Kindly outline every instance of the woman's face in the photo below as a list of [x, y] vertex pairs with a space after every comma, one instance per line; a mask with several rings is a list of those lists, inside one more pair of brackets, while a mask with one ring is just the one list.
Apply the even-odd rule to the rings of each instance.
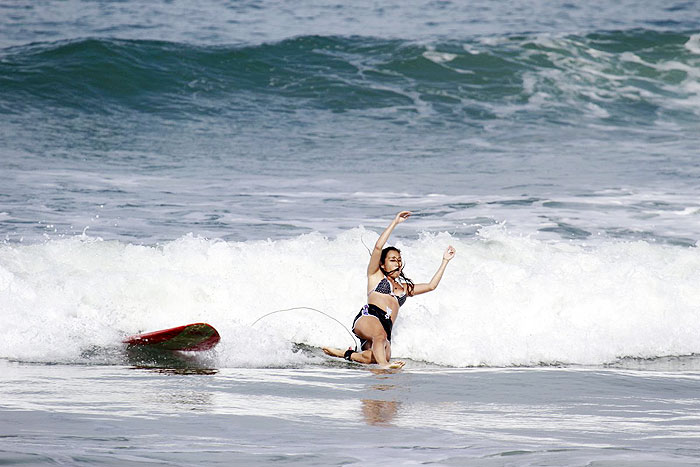
[[400, 275], [402, 265], [402, 261], [400, 253], [394, 250], [390, 250], [387, 254], [384, 261], [383, 268], [390, 277], [395, 278]]

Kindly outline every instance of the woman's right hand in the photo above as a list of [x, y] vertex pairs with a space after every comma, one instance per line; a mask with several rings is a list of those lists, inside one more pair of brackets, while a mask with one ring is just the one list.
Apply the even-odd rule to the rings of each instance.
[[409, 211], [400, 211], [396, 216], [394, 220], [395, 223], [398, 224], [404, 221], [410, 217], [412, 213]]

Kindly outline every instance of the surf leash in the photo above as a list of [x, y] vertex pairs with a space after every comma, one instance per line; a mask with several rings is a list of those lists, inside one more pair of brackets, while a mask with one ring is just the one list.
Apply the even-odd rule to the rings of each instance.
[[265, 314], [260, 317], [254, 321], [251, 325], [252, 327], [261, 320], [271, 315], [283, 312], [299, 310], [307, 310], [314, 311], [323, 315], [331, 319], [340, 325], [350, 336], [353, 342], [354, 347], [356, 352], [358, 347], [355, 338], [348, 328], [342, 323], [337, 319], [330, 315], [320, 310], [310, 307], [301, 306], [303, 307], [296, 307], [284, 309], [276, 310]]

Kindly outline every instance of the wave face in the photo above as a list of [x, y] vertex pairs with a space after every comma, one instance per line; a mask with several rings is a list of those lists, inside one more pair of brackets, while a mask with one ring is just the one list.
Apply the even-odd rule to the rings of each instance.
[[[364, 269], [368, 254], [361, 242], [374, 241], [376, 234], [355, 228], [331, 240], [315, 233], [281, 241], [223, 242], [189, 236], [155, 247], [77, 237], [33, 245], [0, 245], [0, 307], [3, 311], [3, 325], [0, 331], [0, 358], [24, 361], [75, 363], [120, 363], [121, 338], [134, 333], [204, 320], [218, 328], [223, 340], [208, 357], [219, 367], [280, 366], [318, 363], [317, 357], [293, 352], [294, 344], [346, 347], [353, 344], [347, 331], [330, 316], [348, 326], [365, 299]], [[393, 335], [393, 356], [458, 367], [479, 365], [496, 366], [553, 364], [605, 364], [623, 357], [647, 358], [698, 353], [700, 256], [699, 250], [644, 243], [603, 243], [591, 248], [564, 244], [552, 244], [509, 234], [500, 227], [483, 229], [474, 240], [462, 240], [443, 234], [398, 243], [407, 261], [406, 274], [418, 282], [429, 280], [438, 265], [444, 247], [450, 242], [459, 250], [437, 291], [410, 299], [401, 310]], [[312, 307], [331, 317], [309, 310], [278, 312], [254, 322], [267, 313], [294, 307]]]
[[572, 35], [537, 34], [476, 38], [460, 41], [438, 41], [430, 44], [363, 37], [303, 36], [270, 44], [234, 47], [193, 45], [142, 40], [89, 39], [5, 48], [0, 66], [0, 108], [10, 115], [49, 108], [100, 114], [134, 112], [158, 115], [166, 119], [191, 118], [225, 115], [236, 120], [261, 112], [295, 112], [300, 108], [334, 112], [359, 112], [396, 121], [482, 123], [506, 116], [539, 124], [570, 124], [585, 119], [618, 126], [645, 125], [660, 119], [686, 124], [697, 119], [700, 97], [697, 90], [700, 37], [696, 30], [678, 33], [647, 30], [633, 30]]
[[[695, 160], [700, 141], [700, 32], [635, 29], [581, 34], [530, 33], [424, 41], [356, 36], [303, 36], [254, 45], [202, 45], [178, 42], [100, 38], [35, 43], [3, 49], [0, 56], [0, 181], [9, 200], [0, 209], [0, 222], [12, 240], [41, 238], [45, 233], [78, 234], [89, 226], [100, 238], [154, 242], [175, 240], [188, 232], [231, 239], [276, 238], [317, 230], [334, 234], [401, 207], [394, 200], [430, 202], [429, 195], [447, 195], [427, 216], [447, 212], [450, 232], [463, 223], [483, 225], [507, 220], [527, 234], [553, 228], [565, 239], [587, 237], [600, 231], [632, 241], [641, 237], [678, 238], [693, 244], [693, 219], [675, 214], [697, 212], [699, 167]], [[634, 208], [621, 213], [634, 224], [600, 220], [584, 201], [612, 194], [613, 202], [598, 209], [610, 214], [629, 203], [628, 196], [671, 216], [668, 224], [679, 222], [680, 227], [657, 233], [652, 225], [637, 225], [641, 215]], [[470, 205], [489, 199], [514, 200], [506, 213], [498, 202], [488, 204], [488, 212], [471, 215]], [[543, 203], [547, 225], [521, 226], [518, 219], [540, 219], [529, 207]], [[279, 216], [278, 200], [290, 203], [289, 216]], [[354, 195], [380, 193], [368, 204]], [[387, 183], [389, 171], [400, 171], [400, 176]], [[527, 212], [511, 215], [516, 206]]]

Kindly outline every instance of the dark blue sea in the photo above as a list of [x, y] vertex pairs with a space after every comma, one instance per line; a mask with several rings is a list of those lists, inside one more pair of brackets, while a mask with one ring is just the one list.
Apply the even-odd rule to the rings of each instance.
[[[365, 1], [199, 1], [11, 0], [0, 4], [0, 465], [320, 465], [639, 466], [700, 465], [700, 145], [700, 3], [696, 1]], [[399, 373], [364, 368], [325, 356], [319, 347], [355, 345], [347, 327], [366, 299], [365, 273], [369, 250], [384, 227], [402, 209], [414, 215], [395, 230], [390, 243], [402, 248], [406, 275], [418, 283], [430, 280], [447, 244], [458, 249], [437, 291], [410, 299], [402, 309], [392, 337], [392, 354], [408, 363]], [[215, 349], [206, 353], [133, 354], [121, 342], [127, 335], [201, 321], [215, 325], [223, 338]]]

